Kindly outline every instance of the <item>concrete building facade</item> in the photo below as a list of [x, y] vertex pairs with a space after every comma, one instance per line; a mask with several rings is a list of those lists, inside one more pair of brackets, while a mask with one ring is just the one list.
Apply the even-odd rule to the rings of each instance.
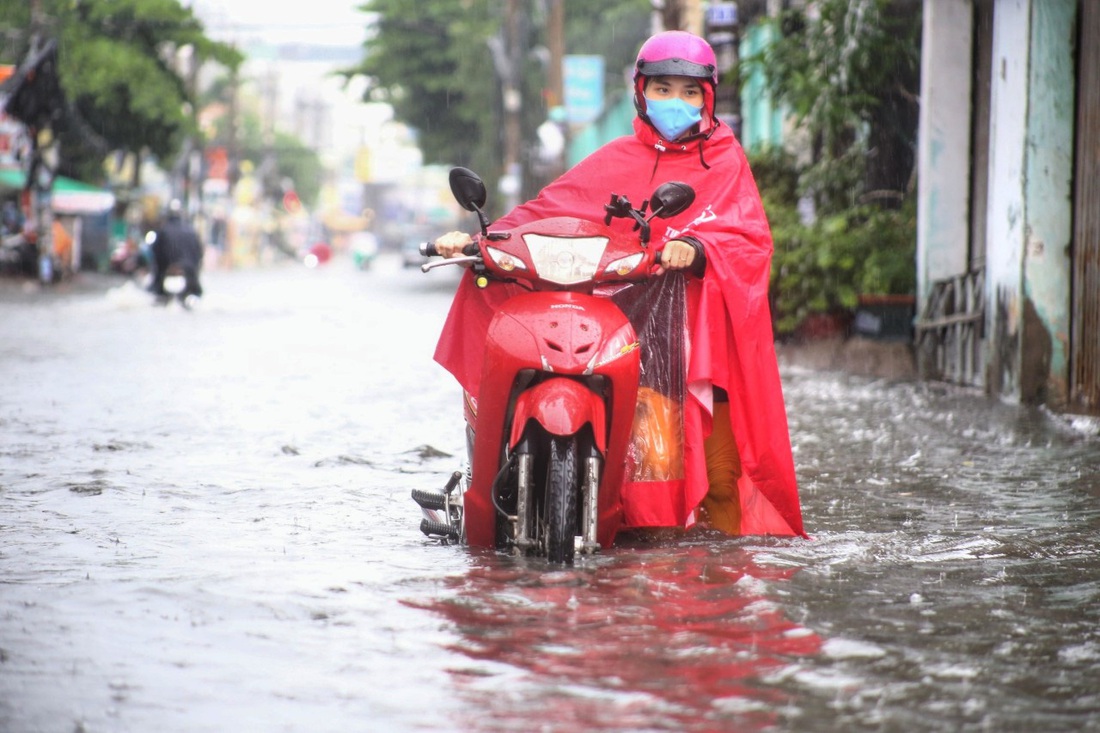
[[1057, 410], [1100, 413], [1100, 290], [1098, 224], [1100, 217], [1100, 82], [1096, 49], [1100, 42], [1100, 4], [1091, 0], [927, 0], [924, 4], [919, 154], [918, 288], [923, 306], [917, 328], [923, 372], [929, 377], [978, 386], [1009, 401], [1047, 405]]

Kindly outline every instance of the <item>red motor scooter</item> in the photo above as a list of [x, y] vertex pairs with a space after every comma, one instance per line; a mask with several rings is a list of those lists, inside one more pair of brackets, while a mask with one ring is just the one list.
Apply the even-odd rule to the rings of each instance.
[[[696, 194], [687, 184], [665, 183], [636, 209], [622, 196], [612, 195], [603, 222], [567, 217], [538, 220], [508, 231], [488, 232], [485, 185], [473, 171], [456, 167], [450, 174], [451, 190], [462, 207], [478, 214], [482, 234], [457, 258], [426, 263], [421, 270], [464, 263], [472, 268], [478, 287], [493, 287], [506, 282], [524, 284], [527, 290], [504, 301], [489, 326], [476, 408], [467, 400], [466, 418], [472, 458], [467, 472], [454, 472], [443, 491], [412, 490], [425, 515], [420, 527], [425, 535], [544, 557], [554, 563], [572, 563], [576, 551], [589, 554], [611, 546], [622, 523], [621, 489], [629, 468], [628, 449], [634, 420], [639, 378], [639, 339], [627, 315], [609, 298], [599, 293], [604, 286], [649, 278], [659, 262], [659, 252], [648, 248], [651, 219], [674, 217], [691, 205]], [[634, 229], [627, 235], [609, 227], [613, 218], [633, 219]], [[420, 248], [425, 257], [438, 254], [429, 242]]]

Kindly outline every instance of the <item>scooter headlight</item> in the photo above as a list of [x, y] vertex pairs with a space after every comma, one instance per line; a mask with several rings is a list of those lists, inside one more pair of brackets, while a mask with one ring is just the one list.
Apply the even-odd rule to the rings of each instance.
[[526, 234], [524, 239], [536, 271], [541, 279], [561, 285], [570, 285], [592, 280], [597, 272], [608, 241], [608, 237], [558, 237], [533, 234]]
[[641, 252], [613, 261], [605, 269], [605, 273], [612, 273], [620, 276], [624, 276], [636, 269], [643, 259], [644, 253]]

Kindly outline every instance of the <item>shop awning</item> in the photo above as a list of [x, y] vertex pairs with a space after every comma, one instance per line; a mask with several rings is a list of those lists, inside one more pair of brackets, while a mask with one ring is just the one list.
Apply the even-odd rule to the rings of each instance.
[[[115, 196], [111, 191], [62, 176], [57, 176], [54, 181], [51, 201], [53, 212], [64, 214], [95, 214], [110, 210], [115, 205]], [[0, 189], [23, 190], [25, 183], [25, 173], [18, 169], [0, 169]]]

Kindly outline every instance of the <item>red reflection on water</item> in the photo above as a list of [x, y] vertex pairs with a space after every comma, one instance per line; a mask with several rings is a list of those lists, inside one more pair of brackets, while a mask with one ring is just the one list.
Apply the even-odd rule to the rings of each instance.
[[527, 729], [548, 731], [759, 730], [773, 725], [786, 696], [761, 678], [821, 648], [821, 639], [814, 633], [788, 619], [773, 598], [775, 584], [788, 580], [798, 569], [759, 566], [747, 550], [727, 545], [723, 548], [685, 547], [655, 551], [616, 550], [595, 563], [561, 571], [485, 553], [467, 575], [450, 579], [446, 599], [415, 605], [444, 615], [461, 637], [451, 648], [484, 665], [450, 670], [464, 698], [485, 713], [464, 720], [462, 730], [483, 731]]

